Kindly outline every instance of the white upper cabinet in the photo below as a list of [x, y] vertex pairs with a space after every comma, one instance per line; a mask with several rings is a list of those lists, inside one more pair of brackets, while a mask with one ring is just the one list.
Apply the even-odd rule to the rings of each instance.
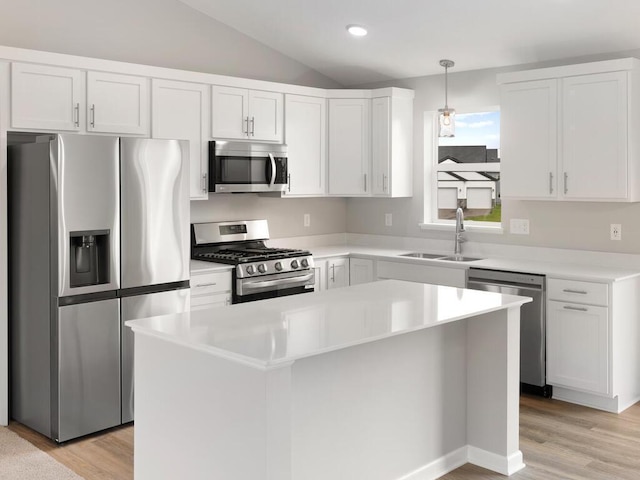
[[365, 196], [370, 194], [370, 134], [371, 118], [370, 113], [371, 99], [329, 99], [329, 129], [328, 148], [329, 162], [329, 183], [328, 190], [330, 195], [345, 196]]
[[152, 84], [152, 138], [189, 140], [190, 168], [190, 198], [193, 200], [208, 199], [208, 193], [207, 179], [208, 172], [209, 86], [201, 84], [153, 79]]
[[636, 179], [639, 165], [640, 136], [636, 133], [640, 127], [640, 96], [635, 94], [640, 88], [640, 61], [633, 59], [618, 60], [498, 75], [501, 85], [501, 190], [504, 197], [531, 199], [549, 199], [583, 201], [640, 201], [640, 186]]
[[285, 95], [285, 142], [287, 146], [288, 169], [289, 177], [287, 195], [326, 195], [326, 99], [322, 98], [294, 95]]
[[283, 139], [283, 118], [284, 106], [283, 93], [252, 90], [233, 87], [212, 86], [211, 95], [212, 117], [211, 133], [213, 138], [255, 140], [282, 143]]
[[149, 78], [90, 71], [86, 73], [80, 70], [49, 66], [13, 63], [12, 68], [11, 99], [11, 127], [19, 129], [29, 129], [145, 135], [149, 135]]
[[411, 197], [413, 192], [413, 178], [412, 174], [413, 160], [412, 150], [413, 132], [413, 99], [405, 97], [381, 97], [372, 99], [372, 132], [371, 136], [372, 148], [371, 152], [372, 170], [372, 194], [376, 196], [391, 197]]
[[11, 126], [15, 128], [72, 131], [80, 131], [84, 113], [84, 94], [83, 73], [79, 70], [58, 67], [28, 64], [14, 63], [11, 66]]
[[92, 132], [123, 134], [149, 135], [149, 79], [144, 77], [89, 71], [87, 75], [87, 131]]
[[628, 101], [627, 90], [627, 72], [613, 72], [609, 73], [562, 78], [562, 127], [563, 137], [562, 144], [563, 196], [568, 199], [626, 199], [628, 195], [627, 186], [627, 135], [635, 133], [628, 131], [627, 110]]
[[505, 197], [532, 198], [555, 198], [557, 194], [557, 80], [542, 80], [503, 85], [501, 89], [501, 152], [501, 194]]

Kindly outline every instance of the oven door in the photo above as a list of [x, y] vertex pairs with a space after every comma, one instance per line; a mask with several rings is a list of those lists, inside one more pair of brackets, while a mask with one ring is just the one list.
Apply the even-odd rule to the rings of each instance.
[[261, 277], [236, 279], [234, 287], [233, 298], [233, 303], [243, 303], [258, 300], [286, 296], [303, 293], [309, 293], [314, 291], [315, 277], [315, 271], [312, 269], [308, 270], [270, 275], [266, 275]]
[[211, 147], [209, 161], [210, 178], [209, 191], [220, 193], [253, 192], [272, 192], [285, 191], [287, 187], [288, 174], [287, 169], [287, 158], [281, 154], [268, 153], [263, 151], [242, 153], [237, 151], [220, 153], [216, 151], [215, 147]]

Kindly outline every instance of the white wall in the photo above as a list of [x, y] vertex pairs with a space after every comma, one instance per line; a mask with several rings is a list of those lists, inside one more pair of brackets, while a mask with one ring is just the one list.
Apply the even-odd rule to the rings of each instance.
[[[195, 223], [201, 222], [258, 219], [266, 218], [268, 221], [271, 238], [280, 238], [323, 234], [344, 233], [346, 229], [346, 198], [273, 198], [251, 194], [210, 194], [209, 201], [191, 201], [191, 221]], [[304, 227], [303, 216], [308, 213], [311, 217], [311, 223], [309, 227]]]
[[[630, 253], [640, 253], [640, 203], [631, 204], [617, 203], [525, 201], [504, 200], [502, 210], [503, 224], [508, 228], [510, 218], [525, 218], [530, 220], [530, 235], [513, 235], [506, 232], [502, 235], [469, 233], [470, 239], [498, 243]], [[436, 75], [363, 86], [363, 88], [388, 86], [411, 88], [415, 90], [414, 112], [414, 197], [410, 199], [374, 199], [354, 198], [347, 200], [347, 228], [349, 233], [360, 233], [437, 238], [453, 238], [451, 232], [433, 231], [421, 231], [418, 225], [423, 221], [425, 131], [424, 112], [431, 112], [441, 108], [444, 102], [444, 75]], [[449, 105], [460, 112], [471, 111], [499, 105], [499, 92], [496, 82], [496, 74], [502, 72], [630, 56], [640, 57], [640, 50], [615, 55], [551, 62], [544, 64], [456, 73], [449, 70]], [[622, 241], [609, 240], [610, 223], [622, 223]], [[384, 213], [393, 213], [393, 227], [384, 227]]]
[[0, 45], [47, 51], [188, 70], [320, 87], [339, 87], [337, 83], [302, 64], [218, 22], [175, 0], [12, 0], [3, 2], [0, 17]]

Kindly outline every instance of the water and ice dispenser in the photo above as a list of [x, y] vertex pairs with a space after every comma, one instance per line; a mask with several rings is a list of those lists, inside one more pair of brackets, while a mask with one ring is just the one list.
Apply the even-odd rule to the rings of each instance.
[[109, 283], [110, 279], [109, 264], [110, 230], [96, 230], [92, 231], [70, 232], [70, 288]]

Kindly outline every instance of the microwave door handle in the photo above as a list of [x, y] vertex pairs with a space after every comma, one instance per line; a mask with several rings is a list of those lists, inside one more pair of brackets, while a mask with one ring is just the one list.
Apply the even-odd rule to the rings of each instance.
[[268, 153], [269, 156], [271, 164], [271, 173], [270, 186], [272, 186], [275, 184], [276, 174], [276, 163], [274, 157], [272, 153]]

